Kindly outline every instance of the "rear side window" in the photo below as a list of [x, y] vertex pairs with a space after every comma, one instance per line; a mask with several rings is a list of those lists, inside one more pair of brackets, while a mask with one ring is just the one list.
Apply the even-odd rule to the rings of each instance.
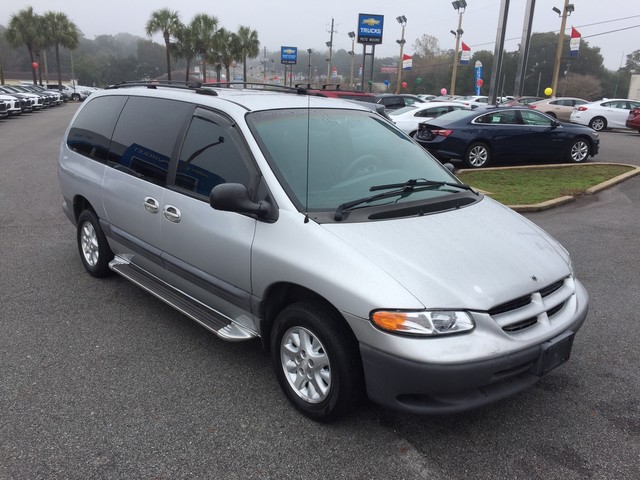
[[120, 170], [138, 177], [161, 185], [165, 184], [170, 161], [178, 136], [183, 130], [188, 116], [192, 113], [194, 106], [184, 102], [163, 99], [140, 97], [130, 97], [121, 114], [114, 132], [108, 160], [109, 164]]
[[126, 101], [126, 96], [109, 96], [107, 97], [100, 97], [89, 101], [79, 113], [70, 129], [66, 143], [71, 150], [106, 164], [112, 134], [119, 115]]

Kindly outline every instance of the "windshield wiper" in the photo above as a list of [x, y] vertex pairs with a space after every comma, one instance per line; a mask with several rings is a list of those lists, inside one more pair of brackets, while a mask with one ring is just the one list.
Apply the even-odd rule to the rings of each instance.
[[388, 184], [382, 185], [376, 185], [369, 188], [369, 191], [374, 191], [397, 188], [403, 188], [411, 190], [416, 187], [423, 187], [427, 186], [438, 187], [448, 186], [470, 191], [478, 196], [478, 192], [468, 185], [463, 183], [459, 183], [440, 181], [433, 181], [420, 178], [421, 179], [411, 179], [403, 183]]
[[436, 181], [432, 181], [424, 179], [411, 179], [406, 182], [396, 184], [378, 185], [370, 187], [369, 190], [373, 191], [391, 189], [396, 189], [344, 203], [337, 207], [334, 218], [337, 222], [343, 220], [343, 212], [352, 208], [358, 205], [381, 199], [388, 198], [400, 195], [401, 198], [409, 195], [415, 191], [421, 191], [444, 186], [448, 186], [470, 191], [477, 195], [479, 194], [473, 188], [466, 184], [458, 183]]

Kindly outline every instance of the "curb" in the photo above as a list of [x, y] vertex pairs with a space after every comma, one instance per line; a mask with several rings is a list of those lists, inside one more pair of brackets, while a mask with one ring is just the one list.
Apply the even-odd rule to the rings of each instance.
[[[640, 175], [640, 166], [621, 163], [605, 162], [591, 162], [587, 164], [582, 163], [577, 165], [573, 164], [532, 165], [508, 167], [489, 167], [482, 170], [501, 170], [507, 168], [517, 169], [544, 168], [567, 168], [576, 167], [584, 165], [612, 165], [630, 167], [632, 170], [607, 180], [584, 191], [584, 195], [591, 195], [618, 184], [626, 180], [635, 176]], [[557, 207], [575, 201], [576, 197], [570, 196], [564, 196], [558, 198], [535, 204], [515, 205], [506, 205], [510, 208], [518, 212], [535, 212]], [[457, 171], [475, 171], [475, 169], [461, 169]]]

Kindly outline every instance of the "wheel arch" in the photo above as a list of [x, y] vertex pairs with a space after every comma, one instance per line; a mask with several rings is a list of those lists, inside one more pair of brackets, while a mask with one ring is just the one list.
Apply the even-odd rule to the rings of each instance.
[[76, 224], [79, 217], [83, 210], [90, 210], [97, 215], [97, 213], [95, 209], [86, 197], [80, 195], [76, 195], [73, 200], [73, 213]]
[[357, 338], [351, 328], [335, 306], [331, 302], [321, 295], [306, 287], [294, 283], [286, 282], [280, 282], [270, 286], [265, 295], [258, 308], [260, 319], [260, 335], [263, 348], [268, 352], [270, 348], [272, 328], [276, 318], [283, 309], [292, 304], [300, 302], [321, 303], [333, 310], [337, 317], [342, 319], [342, 323], [345, 331], [356, 347], [358, 344]]

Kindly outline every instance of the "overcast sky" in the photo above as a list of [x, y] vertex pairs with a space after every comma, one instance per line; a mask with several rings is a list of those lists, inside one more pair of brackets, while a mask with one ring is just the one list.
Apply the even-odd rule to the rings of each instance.
[[[293, 46], [305, 51], [309, 48], [326, 52], [325, 42], [329, 41], [332, 17], [334, 21], [334, 49], [352, 49], [348, 32], [357, 30], [358, 13], [384, 15], [383, 44], [376, 47], [376, 57], [399, 56], [398, 40], [401, 35], [401, 27], [395, 18], [403, 14], [407, 19], [405, 53], [411, 54], [414, 41], [425, 33], [438, 38], [442, 49], [455, 48], [455, 38], [449, 31], [457, 29], [458, 15], [450, 0], [326, 0], [305, 2], [300, 0], [242, 0], [238, 1], [168, 0], [155, 1], [139, 0], [67, 0], [56, 2], [49, 0], [1, 0], [0, 5], [0, 24], [7, 26], [11, 15], [31, 5], [39, 15], [49, 10], [62, 11], [75, 23], [87, 38], [92, 39], [99, 35], [125, 32], [145, 37], [144, 27], [152, 11], [165, 7], [178, 11], [182, 21], [187, 24], [197, 13], [206, 13], [218, 18], [220, 25], [235, 32], [241, 24], [257, 31], [262, 47], [275, 52], [282, 46]], [[626, 55], [640, 48], [640, 0], [572, 0], [576, 10], [567, 19], [567, 34], [572, 26], [576, 27], [590, 46], [600, 46], [606, 68], [614, 70], [626, 62]], [[474, 50], [494, 50], [501, 0], [468, 0], [462, 26], [464, 32], [462, 40]], [[564, 0], [537, 0], [532, 32], [559, 31], [561, 20], [551, 7], [562, 8]], [[522, 33], [526, 0], [511, 0], [505, 48], [508, 52], [517, 50]], [[362, 46], [356, 44], [356, 52], [362, 52]], [[162, 43], [162, 38], [158, 35], [153, 40]]]

